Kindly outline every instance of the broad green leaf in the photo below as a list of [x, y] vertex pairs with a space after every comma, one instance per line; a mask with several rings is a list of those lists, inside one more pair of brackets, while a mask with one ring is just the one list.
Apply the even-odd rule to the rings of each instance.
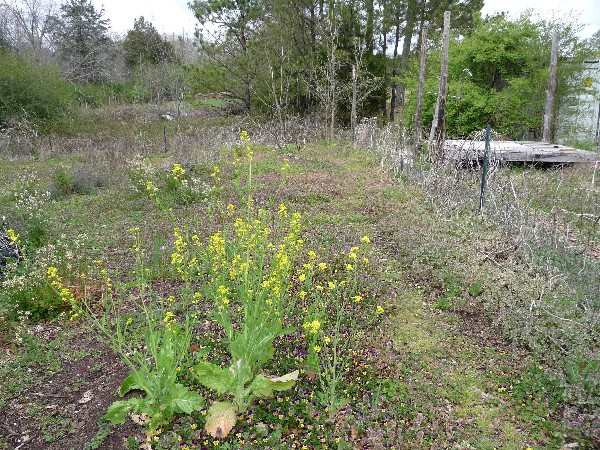
[[174, 350], [171, 345], [168, 345], [164, 342], [159, 351], [156, 359], [157, 371], [160, 373], [173, 373], [175, 370], [177, 365]]
[[236, 420], [236, 408], [232, 403], [226, 402], [217, 402], [212, 404], [208, 411], [206, 420], [205, 429], [212, 437], [223, 438], [227, 436], [235, 424]]
[[123, 397], [127, 393], [133, 389], [146, 390], [143, 385], [143, 380], [149, 376], [149, 372], [146, 366], [142, 366], [137, 370], [133, 371], [123, 382], [118, 392], [119, 396]]
[[104, 419], [109, 420], [113, 424], [123, 424], [128, 413], [134, 406], [130, 401], [114, 401], [109, 407], [106, 413], [103, 417]]
[[200, 383], [209, 388], [215, 390], [219, 393], [223, 394], [229, 391], [234, 382], [234, 374], [229, 370], [208, 362], [202, 362], [194, 366], [193, 372]]
[[204, 406], [204, 399], [197, 393], [180, 384], [176, 384], [170, 389], [169, 396], [169, 402], [173, 405], [175, 412], [181, 413], [190, 414], [194, 411], [200, 411]]
[[274, 391], [284, 391], [290, 389], [295, 383], [298, 377], [299, 373], [297, 370], [280, 377], [268, 378], [261, 375], [256, 376], [249, 388], [253, 395], [260, 397], [268, 397], [272, 396]]

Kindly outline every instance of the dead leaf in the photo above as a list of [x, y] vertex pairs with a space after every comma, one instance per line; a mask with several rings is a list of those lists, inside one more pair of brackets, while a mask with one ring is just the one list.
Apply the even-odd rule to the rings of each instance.
[[205, 429], [212, 437], [223, 438], [227, 436], [235, 424], [237, 419], [236, 414], [236, 409], [234, 405], [228, 402], [217, 402], [212, 404], [208, 411], [206, 420]]
[[133, 422], [139, 425], [144, 425], [150, 421], [150, 417], [146, 414], [142, 413], [141, 414], [137, 414], [131, 413], [131, 418]]

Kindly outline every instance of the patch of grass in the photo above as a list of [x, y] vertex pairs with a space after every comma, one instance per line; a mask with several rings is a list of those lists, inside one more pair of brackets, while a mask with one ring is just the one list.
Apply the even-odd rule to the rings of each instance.
[[109, 435], [111, 431], [111, 426], [109, 422], [103, 419], [101, 419], [99, 423], [98, 430], [94, 436], [83, 448], [83, 450], [96, 450], [100, 448], [106, 439]]

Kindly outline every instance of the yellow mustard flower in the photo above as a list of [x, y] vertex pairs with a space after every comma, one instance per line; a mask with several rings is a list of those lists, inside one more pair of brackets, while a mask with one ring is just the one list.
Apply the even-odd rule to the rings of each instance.
[[12, 245], [18, 244], [20, 240], [20, 235], [16, 233], [13, 229], [8, 229], [6, 232], [10, 240]]
[[185, 173], [185, 169], [182, 168], [181, 164], [176, 163], [176, 164], [173, 165], [172, 173], [175, 179], [180, 179]]

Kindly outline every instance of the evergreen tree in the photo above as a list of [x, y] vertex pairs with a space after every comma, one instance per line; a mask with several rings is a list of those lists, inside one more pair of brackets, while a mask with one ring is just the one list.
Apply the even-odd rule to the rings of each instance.
[[255, 35], [262, 28], [269, 9], [268, 1], [258, 0], [239, 0], [234, 2], [218, 0], [196, 0], [189, 4], [201, 26], [205, 26], [205, 34], [197, 33], [198, 42], [206, 57], [211, 60], [213, 64], [229, 76], [230, 87], [226, 90], [232, 97], [242, 100], [247, 111], [251, 108], [253, 96], [253, 85], [260, 63], [260, 56], [254, 53]]
[[154, 65], [163, 62], [171, 62], [176, 60], [175, 53], [172, 45], [161, 37], [155, 27], [142, 16], [134, 20], [134, 28], [128, 31], [125, 39], [123, 43], [125, 61], [128, 67], [132, 68], [146, 64]]
[[97, 11], [90, 0], [69, 0], [60, 7], [60, 16], [55, 18], [53, 28], [52, 37], [57, 53], [66, 65], [68, 78], [74, 81], [93, 82], [103, 81], [105, 77], [106, 61], [111, 42], [107, 34], [109, 27], [109, 20], [102, 18], [104, 10]]

